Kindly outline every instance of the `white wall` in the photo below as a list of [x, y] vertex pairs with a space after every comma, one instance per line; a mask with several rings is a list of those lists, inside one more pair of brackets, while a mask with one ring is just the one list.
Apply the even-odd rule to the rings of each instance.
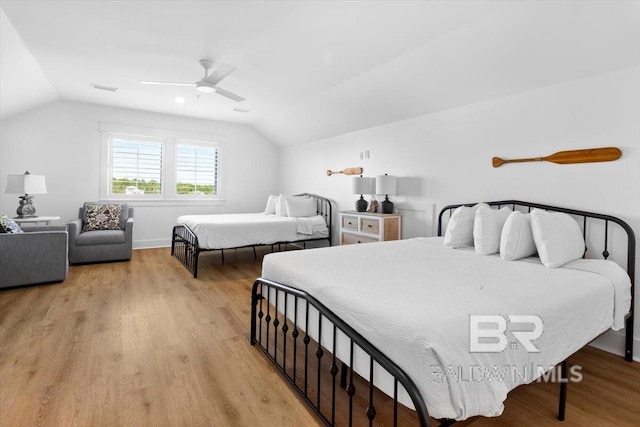
[[0, 211], [12, 215], [17, 207], [17, 195], [4, 194], [7, 174], [17, 174], [26, 172], [46, 175], [48, 194], [35, 196], [34, 203], [40, 215], [60, 215], [62, 224], [76, 217], [82, 202], [99, 200], [100, 160], [100, 139], [99, 122], [103, 122], [213, 135], [225, 143], [224, 205], [195, 206], [178, 202], [164, 206], [144, 206], [135, 204], [134, 247], [166, 246], [170, 244], [171, 230], [178, 216], [184, 214], [254, 212], [263, 210], [268, 194], [277, 192], [278, 148], [249, 126], [213, 121], [71, 102], [55, 102], [0, 122]]
[[[450, 203], [511, 199], [518, 199], [610, 214], [620, 217], [631, 225], [636, 234], [640, 236], [640, 67], [632, 67], [546, 88], [453, 109], [302, 145], [284, 148], [281, 153], [280, 190], [286, 193], [307, 191], [326, 196], [336, 201], [339, 210], [353, 209], [357, 196], [352, 195], [350, 178], [343, 175], [325, 176], [326, 169], [340, 170], [346, 167], [363, 166], [365, 177], [387, 173], [399, 176], [399, 195], [392, 197], [394, 202], [435, 203], [437, 210]], [[491, 166], [492, 156], [508, 158], [536, 157], [564, 150], [617, 145], [623, 152], [622, 158], [616, 162], [569, 165], [558, 165], [544, 162], [536, 163], [508, 164], [496, 169]], [[371, 160], [359, 161], [359, 151], [370, 150]], [[620, 335], [607, 336], [620, 351]], [[635, 323], [636, 338], [640, 336], [640, 314]], [[640, 313], [640, 305], [636, 299], [636, 312]], [[640, 354], [640, 341], [636, 346], [636, 354]], [[636, 271], [640, 263], [636, 257]]]

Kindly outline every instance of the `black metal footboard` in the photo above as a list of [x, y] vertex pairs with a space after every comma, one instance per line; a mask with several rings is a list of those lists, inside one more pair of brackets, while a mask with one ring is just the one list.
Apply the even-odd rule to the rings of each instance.
[[[403, 388], [413, 404], [416, 412], [411, 414], [420, 426], [430, 426], [429, 415], [425, 404], [415, 384], [404, 371], [341, 319], [314, 298], [303, 291], [263, 279], [258, 279], [254, 284], [252, 292], [251, 345], [257, 345], [278, 368], [303, 398], [327, 425], [353, 425], [358, 417], [364, 417], [364, 423], [373, 424], [374, 419], [385, 417], [384, 424], [405, 425], [405, 421], [399, 421], [399, 386]], [[393, 403], [382, 403], [381, 394], [375, 386], [384, 375], [392, 386], [392, 392], [385, 390]], [[354, 412], [354, 400], [367, 403], [364, 414]], [[392, 410], [383, 415], [379, 413], [381, 408], [391, 406]], [[362, 374], [363, 382], [354, 370], [353, 366]], [[336, 378], [340, 370], [339, 363], [342, 367], [340, 379]], [[367, 366], [363, 375], [362, 365]]]
[[192, 273], [194, 278], [197, 278], [198, 260], [200, 249], [197, 237], [189, 227], [183, 224], [184, 225], [177, 225], [173, 227], [172, 238], [171, 255], [175, 257]]

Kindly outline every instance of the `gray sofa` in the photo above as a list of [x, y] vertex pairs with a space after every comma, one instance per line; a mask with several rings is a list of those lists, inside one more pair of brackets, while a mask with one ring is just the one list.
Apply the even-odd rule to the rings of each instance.
[[82, 232], [84, 213], [84, 208], [80, 208], [79, 213], [79, 218], [74, 220], [67, 224], [69, 244], [69, 263], [74, 264], [113, 261], [130, 260], [132, 255], [132, 238], [134, 221], [133, 216], [133, 208], [124, 206], [120, 219], [120, 226], [121, 230], [102, 230]]
[[0, 234], [0, 288], [49, 282], [62, 281], [67, 277], [68, 267], [68, 235], [65, 226], [25, 226], [21, 227], [24, 233], [10, 234]]

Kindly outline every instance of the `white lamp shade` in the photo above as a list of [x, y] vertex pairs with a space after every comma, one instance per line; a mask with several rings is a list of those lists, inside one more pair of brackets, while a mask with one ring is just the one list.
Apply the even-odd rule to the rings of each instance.
[[46, 194], [47, 192], [45, 180], [45, 175], [39, 175], [26, 174], [18, 175], [10, 175], [7, 176], [7, 185], [5, 193], [10, 194]]
[[376, 190], [375, 194], [395, 195], [397, 190], [397, 177], [390, 175], [380, 175], [376, 177]]
[[354, 177], [352, 181], [352, 194], [374, 194], [375, 184], [375, 179], [370, 177]]

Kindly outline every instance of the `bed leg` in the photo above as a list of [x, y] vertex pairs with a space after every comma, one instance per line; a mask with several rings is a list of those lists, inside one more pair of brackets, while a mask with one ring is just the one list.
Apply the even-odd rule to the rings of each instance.
[[[632, 312], [627, 318], [625, 322], [625, 360], [628, 362], [633, 362], [633, 344], [634, 336], [633, 332], [634, 328], [634, 316]], [[633, 299], [632, 302], [633, 305]]]
[[257, 308], [258, 302], [263, 298], [262, 295], [258, 293], [258, 282], [253, 284], [252, 295], [252, 300], [251, 323], [251, 330], [250, 343], [253, 347], [257, 342], [256, 338]]
[[348, 366], [343, 362], [342, 362], [341, 366], [340, 381], [339, 385], [341, 389], [346, 389], [347, 385]]
[[560, 369], [560, 391], [559, 402], [558, 417], [557, 415], [558, 420], [563, 421], [565, 420], [566, 405], [567, 383], [568, 385], [567, 372], [567, 362], [566, 360], [561, 363]]

